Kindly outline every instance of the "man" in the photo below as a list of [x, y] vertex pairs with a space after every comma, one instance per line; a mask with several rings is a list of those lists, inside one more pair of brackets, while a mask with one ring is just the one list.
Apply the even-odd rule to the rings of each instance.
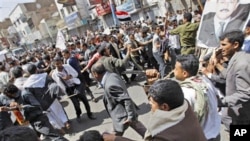
[[124, 132], [129, 126], [136, 130], [141, 136], [143, 136], [145, 131], [143, 126], [137, 119], [138, 116], [136, 112], [136, 108], [128, 93], [127, 88], [124, 82], [121, 78], [120, 76], [115, 73], [111, 73], [107, 71], [106, 70], [103, 64], [99, 62], [98, 62], [92, 66], [91, 70], [93, 75], [96, 79], [96, 80], [100, 82], [104, 89], [104, 95], [103, 100], [106, 110], [112, 119], [114, 131], [116, 135], [122, 136]]
[[0, 132], [0, 140], [3, 141], [25, 141], [23, 140], [28, 141], [40, 141], [40, 140], [37, 136], [36, 132], [30, 128], [29, 127], [21, 126], [12, 126], [14, 127], [10, 127]]
[[23, 71], [22, 67], [18, 66], [14, 66], [12, 70], [10, 70], [10, 72], [12, 75], [14, 79], [14, 83], [13, 84], [17, 87], [18, 87], [19, 90], [23, 90], [24, 89], [23, 86], [25, 82], [27, 79], [26, 77], [23, 77]]
[[162, 44], [159, 36], [161, 31], [161, 27], [159, 26], [157, 26], [155, 30], [155, 35], [154, 33], [153, 38], [152, 45], [153, 43], [152, 51], [153, 55], [159, 66], [158, 68], [159, 68], [158, 70], [160, 73], [161, 78], [163, 78], [165, 73], [164, 71], [165, 63], [163, 59], [163, 57], [160, 50], [161, 48], [161, 44]]
[[80, 137], [78, 141], [104, 141], [101, 134], [99, 134], [101, 133], [95, 130], [88, 130], [90, 131], [85, 131]]
[[[190, 106], [186, 100], [184, 100], [184, 96], [180, 86], [178, 83], [172, 80], [159, 80], [152, 85], [149, 90], [149, 103], [151, 106], [151, 115], [148, 122], [148, 127], [146, 132], [144, 136], [144, 141], [207, 141], [197, 119], [193, 111]], [[113, 135], [109, 134], [103, 134], [104, 141], [133, 141], [123, 137], [117, 137]]]
[[[249, 109], [250, 105], [250, 74], [249, 76], [250, 68], [250, 54], [240, 50], [244, 41], [244, 34], [240, 31], [231, 31], [224, 34], [220, 38], [220, 46], [222, 49], [222, 53], [223, 57], [231, 58], [228, 67], [223, 71], [225, 75], [224, 76], [226, 80], [226, 95], [219, 104], [221, 106], [226, 106], [226, 108], [223, 108], [222, 115], [223, 122], [228, 129], [230, 124], [233, 125], [250, 125], [250, 113]], [[220, 65], [219, 63], [216, 65]]]
[[64, 95], [64, 93], [61, 88], [57, 85], [47, 73], [37, 73], [38, 69], [34, 64], [30, 64], [27, 69], [30, 75], [23, 85], [23, 89], [26, 91], [22, 91], [24, 94], [29, 93], [33, 94], [34, 96], [39, 102], [41, 106], [42, 110], [48, 112], [47, 115], [48, 117], [50, 122], [53, 123], [54, 127], [61, 130], [61, 129], [67, 125], [68, 127], [69, 125], [68, 120], [69, 120], [64, 109], [58, 99], [60, 96]]
[[249, 13], [250, 4], [239, 4], [239, 0], [216, 0], [216, 11], [214, 12], [209, 13], [203, 16], [203, 19], [202, 24], [199, 30], [198, 41], [198, 46], [202, 46], [207, 47], [218, 47], [220, 43], [219, 42], [219, 36], [221, 36], [223, 32], [225, 32], [231, 30], [239, 29], [242, 30], [245, 24], [248, 17]]
[[181, 53], [182, 54], [193, 54], [195, 51], [196, 33], [198, 29], [199, 25], [199, 23], [191, 23], [192, 18], [192, 14], [190, 13], [185, 13], [183, 17], [184, 17], [183, 22], [183, 24], [178, 26], [178, 27], [174, 29], [169, 31], [169, 34], [178, 34], [180, 35]]
[[[144, 47], [143, 46], [151, 42], [148, 41], [144, 43], [139, 42], [135, 40], [135, 37], [133, 33], [130, 33], [128, 37], [129, 37], [129, 39], [125, 44], [126, 48], [131, 48], [130, 59], [131, 57], [131, 62], [132, 62], [134, 66], [134, 70], [138, 70], [143, 71], [144, 67], [144, 65], [141, 58], [143, 57], [141, 53], [141, 51], [142, 51]], [[134, 81], [137, 75], [136, 74], [132, 74], [130, 79], [132, 80], [130, 81]]]
[[125, 57], [123, 58], [125, 59], [119, 59], [112, 56], [110, 56], [110, 50], [111, 44], [107, 44], [106, 48], [105, 46], [105, 51], [101, 55], [102, 57], [96, 62], [99, 62], [103, 64], [106, 70], [110, 72], [117, 73], [117, 74], [122, 76], [128, 85], [129, 83], [129, 79], [126, 74], [122, 74], [122, 72], [126, 70], [126, 66], [130, 58], [131, 48], [127, 48], [127, 52]]
[[[118, 46], [117, 42], [117, 38], [114, 35], [110, 37], [110, 44], [111, 45], [107, 44], [109, 48], [109, 54], [106, 56], [112, 56], [112, 59], [109, 60], [122, 60], [122, 59], [124, 60], [122, 64], [123, 68], [124, 69], [119, 69], [119, 73], [118, 71], [119, 75], [121, 72], [126, 70], [126, 68], [125, 68], [127, 64], [124, 64], [128, 62], [129, 58], [128, 52], [126, 56], [122, 56], [122, 55]], [[126, 74], [121, 74], [124, 79], [128, 85], [130, 83], [129, 80], [129, 79]], [[130, 55], [130, 50], [129, 53]], [[112, 70], [111, 72], [113, 72]]]
[[87, 86], [85, 81], [86, 81], [81, 72], [81, 68], [79, 60], [69, 52], [70, 51], [66, 49], [62, 51], [62, 55], [66, 64], [68, 64], [76, 70], [78, 74], [78, 78], [79, 78], [87, 93], [91, 98], [91, 99], [93, 102], [97, 102], [97, 98], [96, 100], [93, 94], [92, 93], [92, 92], [88, 86]]
[[[80, 122], [81, 121], [80, 117], [82, 113], [79, 101], [82, 101], [86, 109], [88, 118], [91, 119], [95, 119], [91, 111], [90, 106], [86, 97], [84, 87], [80, 80], [79, 80], [77, 71], [74, 68], [67, 64], [63, 64], [61, 59], [59, 58], [55, 58], [54, 60], [54, 64], [56, 68], [53, 72], [52, 75], [53, 80], [67, 93], [71, 100], [74, 106], [76, 112], [77, 120], [78, 121]], [[75, 94], [77, 95], [73, 96], [71, 96]]]
[[4, 86], [3, 90], [3, 94], [1, 100], [4, 106], [19, 109], [20, 105], [23, 105], [22, 108], [24, 112], [25, 120], [29, 121], [29, 122], [37, 133], [39, 137], [41, 134], [45, 136], [45, 138], [58, 141], [68, 141], [65, 138], [60, 136], [54, 129], [50, 123], [47, 116], [43, 113], [42, 107], [39, 101], [35, 98], [34, 94], [30, 93], [30, 92], [25, 90], [21, 92], [18, 89], [15, 85], [11, 84], [8, 84]]
[[193, 55], [189, 54], [191, 55], [185, 55], [177, 56], [177, 60], [175, 66], [174, 73], [175, 77], [179, 82], [184, 94], [185, 99], [187, 99], [195, 113], [201, 126], [208, 141], [219, 141], [220, 139], [220, 126], [221, 120], [219, 115], [217, 111], [217, 91], [213, 85], [209, 80], [198, 75], [197, 75], [199, 67], [199, 63], [198, 58], [197, 58]]
[[245, 40], [242, 47], [242, 50], [246, 51], [246, 52], [250, 53], [250, 20], [249, 20], [244, 31], [245, 36]]
[[[144, 49], [145, 55], [143, 55], [147, 57], [147, 59], [145, 60], [147, 64], [147, 68], [158, 68], [158, 66], [156, 61], [153, 55], [152, 48], [153, 48], [153, 44], [151, 43], [146, 45], [145, 45]], [[151, 33], [149, 33], [149, 29], [148, 27], [144, 27], [141, 29], [142, 41], [143, 42], [144, 42], [152, 40], [153, 36], [153, 34]]]

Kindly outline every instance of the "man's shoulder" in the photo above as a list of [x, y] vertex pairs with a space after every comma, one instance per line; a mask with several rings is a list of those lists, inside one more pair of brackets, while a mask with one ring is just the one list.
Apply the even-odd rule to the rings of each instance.
[[233, 61], [237, 62], [235, 64], [238, 69], [242, 69], [248, 67], [250, 67], [250, 53], [246, 53], [245, 51], [241, 51], [236, 54], [235, 55], [237, 56], [233, 56], [233, 58], [229, 61]]

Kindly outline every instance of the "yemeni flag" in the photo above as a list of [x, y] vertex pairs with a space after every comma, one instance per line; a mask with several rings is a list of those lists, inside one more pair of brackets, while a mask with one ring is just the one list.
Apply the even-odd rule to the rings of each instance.
[[116, 11], [115, 13], [119, 21], [131, 21], [131, 17], [129, 13], [125, 11]]

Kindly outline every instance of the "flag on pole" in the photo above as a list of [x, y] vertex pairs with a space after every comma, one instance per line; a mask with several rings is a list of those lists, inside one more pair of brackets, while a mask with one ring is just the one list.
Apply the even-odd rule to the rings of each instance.
[[59, 30], [58, 30], [56, 42], [56, 48], [58, 48], [62, 50], [66, 49], [65, 40], [65, 39], [62, 32]]
[[116, 11], [115, 13], [119, 21], [130, 21], [131, 20], [131, 16], [128, 12], [124, 11]]

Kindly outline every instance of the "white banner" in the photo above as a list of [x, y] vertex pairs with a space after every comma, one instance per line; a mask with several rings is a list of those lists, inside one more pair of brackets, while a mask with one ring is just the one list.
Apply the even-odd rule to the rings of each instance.
[[65, 39], [62, 32], [59, 30], [58, 30], [56, 42], [56, 48], [60, 48], [62, 50], [66, 49], [65, 40]]

